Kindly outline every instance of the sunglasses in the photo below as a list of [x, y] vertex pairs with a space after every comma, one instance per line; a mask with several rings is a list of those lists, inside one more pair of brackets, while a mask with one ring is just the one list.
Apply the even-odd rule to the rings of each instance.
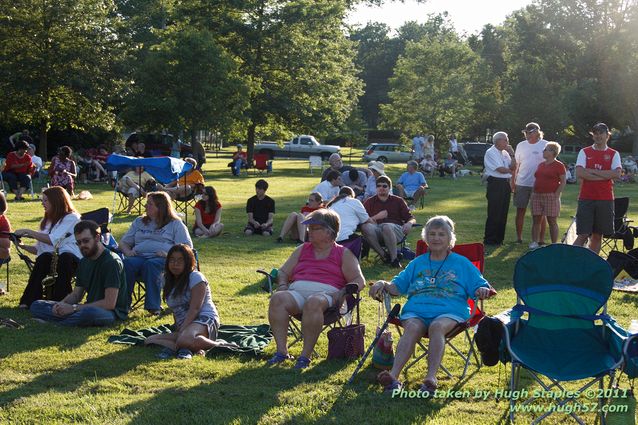
[[528, 129], [522, 131], [524, 132], [522, 133], [527, 134], [532, 134], [538, 131], [538, 129], [534, 129], [526, 130]]
[[383, 188], [387, 188], [390, 187], [386, 184], [377, 184], [376, 186], [377, 188], [381, 187]]

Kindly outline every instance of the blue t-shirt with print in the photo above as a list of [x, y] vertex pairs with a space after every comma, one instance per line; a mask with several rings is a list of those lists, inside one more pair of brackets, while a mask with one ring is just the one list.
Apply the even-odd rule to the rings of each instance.
[[[470, 311], [467, 300], [475, 295], [476, 290], [481, 287], [490, 287], [476, 267], [465, 257], [452, 252], [445, 261], [430, 261], [430, 253], [418, 256], [409, 263], [407, 267], [392, 279], [401, 294], [407, 295], [408, 299], [402, 310], [402, 315], [409, 313], [425, 319], [435, 318], [443, 314], [451, 314], [466, 319], [470, 317]], [[434, 282], [430, 282], [432, 277], [435, 277]]]
[[411, 191], [415, 191], [421, 186], [426, 184], [426, 180], [422, 173], [418, 172], [411, 174], [409, 172], [405, 172], [402, 174], [396, 184], [401, 184], [406, 190]]

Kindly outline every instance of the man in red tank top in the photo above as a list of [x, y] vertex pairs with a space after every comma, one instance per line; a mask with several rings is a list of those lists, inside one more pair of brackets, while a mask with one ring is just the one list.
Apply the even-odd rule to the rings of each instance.
[[577, 230], [577, 238], [573, 245], [583, 246], [590, 237], [589, 248], [596, 253], [600, 251], [602, 235], [614, 233], [614, 203], [613, 180], [621, 177], [621, 162], [619, 153], [606, 145], [611, 134], [607, 125], [603, 123], [597, 123], [590, 133], [594, 141], [592, 146], [584, 148], [579, 152], [576, 164], [576, 175], [581, 184], [576, 218]]

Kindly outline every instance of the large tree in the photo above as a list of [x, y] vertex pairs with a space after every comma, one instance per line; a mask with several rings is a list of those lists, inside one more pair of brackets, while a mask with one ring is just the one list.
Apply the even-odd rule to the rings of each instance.
[[45, 157], [47, 150], [47, 133], [51, 127], [63, 128], [72, 127], [84, 129], [94, 126], [109, 129], [115, 125], [114, 107], [122, 87], [122, 76], [119, 68], [126, 46], [117, 32], [118, 19], [111, 0], [15, 0], [0, 2], [0, 108], [4, 110], [6, 119], [37, 127], [40, 132], [40, 152]]
[[159, 43], [151, 46], [134, 74], [134, 82], [126, 103], [124, 117], [129, 124], [151, 130], [169, 129], [174, 133], [186, 128], [194, 139], [195, 130], [206, 129], [219, 131], [232, 125], [233, 121], [239, 118], [246, 105], [246, 86], [237, 71], [237, 65], [229, 54], [216, 41], [212, 33], [206, 29], [198, 29], [187, 26], [174, 25], [161, 32]]
[[463, 41], [453, 36], [446, 35], [442, 38], [425, 38], [418, 42], [408, 43], [404, 55], [398, 60], [394, 76], [390, 81], [391, 90], [389, 94], [391, 102], [381, 106], [381, 113], [387, 127], [400, 129], [407, 134], [415, 134], [423, 132], [431, 133], [438, 139], [454, 132], [462, 132], [468, 128], [473, 113], [475, 100], [474, 79], [478, 71], [480, 59]]

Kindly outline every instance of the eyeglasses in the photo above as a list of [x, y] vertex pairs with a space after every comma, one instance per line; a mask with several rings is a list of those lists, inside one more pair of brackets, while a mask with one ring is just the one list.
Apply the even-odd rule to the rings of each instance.
[[76, 240], [76, 244], [77, 246], [81, 246], [85, 244], [87, 244], [93, 240], [93, 238], [91, 237], [87, 238], [79, 239]]
[[388, 188], [390, 187], [386, 184], [377, 184], [376, 187], [379, 188], [379, 187], [384, 188]]
[[532, 134], [538, 131], [538, 129], [534, 128], [532, 129], [530, 129], [528, 130], [529, 129], [523, 130], [524, 135], [525, 134]]
[[555, 150], [550, 148], [547, 148], [543, 149], [543, 151], [555, 152]]
[[184, 264], [185, 262], [185, 260], [184, 259], [180, 257], [175, 257], [177, 258], [170, 258], [168, 261], [169, 264]]

